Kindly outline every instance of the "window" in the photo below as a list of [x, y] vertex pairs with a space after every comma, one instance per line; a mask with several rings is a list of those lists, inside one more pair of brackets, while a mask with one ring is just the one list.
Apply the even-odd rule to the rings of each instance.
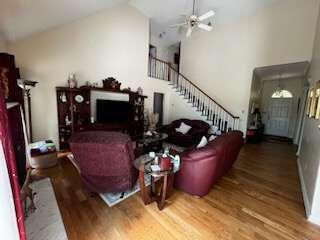
[[292, 93], [286, 90], [279, 90], [281, 91], [276, 91], [272, 94], [272, 98], [291, 98], [294, 96], [291, 94]]

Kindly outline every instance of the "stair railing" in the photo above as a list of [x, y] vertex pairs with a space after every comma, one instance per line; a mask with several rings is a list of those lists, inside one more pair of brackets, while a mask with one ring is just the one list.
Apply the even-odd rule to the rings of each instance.
[[149, 56], [149, 76], [153, 78], [161, 79], [169, 82], [169, 84], [175, 89], [177, 93], [184, 97], [198, 112], [214, 125], [218, 127], [222, 132], [226, 132], [232, 130], [238, 130], [240, 121], [239, 117], [234, 115], [211, 97], [186, 77], [173, 68], [171, 64], [165, 61]]

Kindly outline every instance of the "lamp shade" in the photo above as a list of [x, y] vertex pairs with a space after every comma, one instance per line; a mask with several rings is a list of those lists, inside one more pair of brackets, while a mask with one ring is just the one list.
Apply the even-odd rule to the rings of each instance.
[[38, 82], [34, 81], [19, 79], [17, 79], [17, 85], [24, 90], [28, 91], [29, 90], [34, 87], [35, 87]]

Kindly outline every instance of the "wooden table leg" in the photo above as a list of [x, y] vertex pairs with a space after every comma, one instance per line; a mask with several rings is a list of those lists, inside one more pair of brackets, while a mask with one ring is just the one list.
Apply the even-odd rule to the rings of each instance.
[[172, 195], [173, 191], [174, 178], [174, 174], [170, 174], [168, 177], [167, 190], [166, 199], [167, 199]]
[[140, 191], [141, 197], [145, 205], [147, 205], [151, 203], [152, 201], [150, 194], [150, 192], [145, 184], [144, 175], [144, 171], [139, 171], [139, 175]]
[[156, 187], [155, 180], [153, 176], [151, 176], [151, 188], [150, 192], [152, 196], [155, 196], [156, 194]]
[[162, 210], [164, 208], [165, 204], [166, 197], [167, 193], [168, 181], [168, 175], [166, 175], [163, 177], [163, 181], [160, 197], [157, 202], [157, 203], [159, 210]]

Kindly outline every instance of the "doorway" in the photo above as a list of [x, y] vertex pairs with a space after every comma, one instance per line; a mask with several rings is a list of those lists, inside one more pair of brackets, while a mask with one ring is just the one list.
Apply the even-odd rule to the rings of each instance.
[[159, 120], [157, 125], [159, 125], [156, 127], [159, 127], [163, 125], [163, 111], [164, 97], [164, 93], [154, 92], [154, 104], [153, 109], [154, 113], [158, 113], [159, 115]]
[[304, 99], [304, 88], [307, 82], [306, 76], [308, 72], [309, 66], [309, 62], [302, 62], [298, 63], [294, 63], [256, 68], [253, 72], [253, 77], [250, 96], [248, 120], [247, 140], [250, 138], [261, 140], [267, 140], [274, 137], [296, 144], [297, 144], [301, 133], [300, 129], [302, 116], [303, 118], [302, 104], [301, 104]]
[[156, 58], [157, 56], [157, 48], [154, 46], [150, 44], [149, 47], [149, 57], [151, 57]]
[[290, 137], [289, 134], [289, 130], [291, 118], [291, 114], [293, 105], [293, 99], [291, 94], [291, 97], [285, 98], [277, 98], [271, 97], [267, 105], [267, 110], [265, 115], [267, 119], [263, 119], [263, 120], [266, 124], [264, 134], [269, 135], [284, 137]]

